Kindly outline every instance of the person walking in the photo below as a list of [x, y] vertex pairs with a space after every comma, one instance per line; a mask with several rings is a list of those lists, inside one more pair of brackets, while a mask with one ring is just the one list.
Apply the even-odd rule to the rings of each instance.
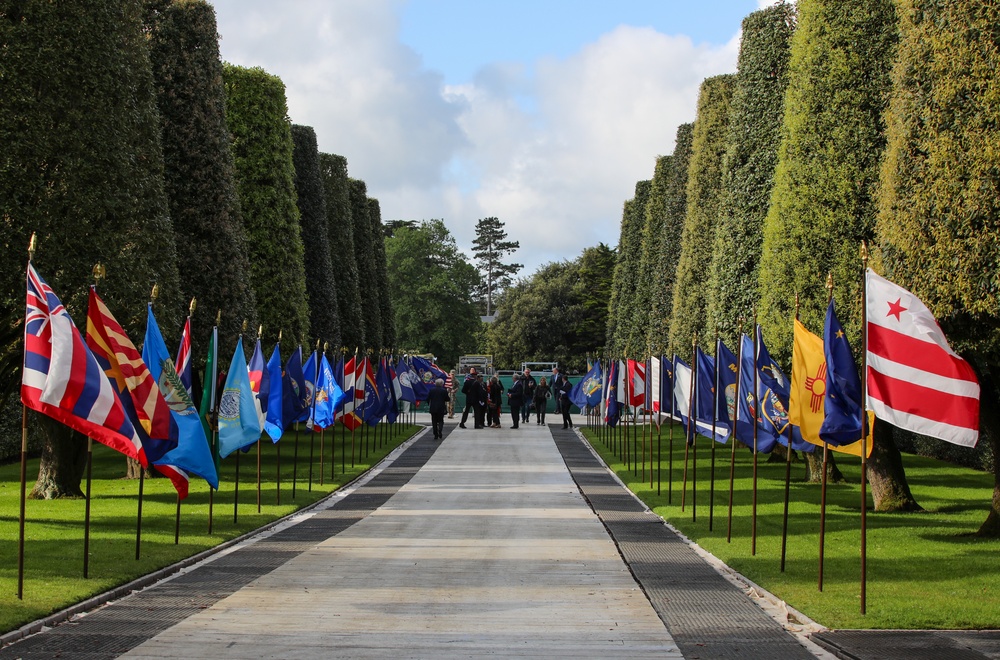
[[444, 417], [447, 411], [448, 399], [448, 392], [444, 386], [444, 379], [437, 378], [434, 383], [427, 396], [427, 401], [432, 423], [432, 428], [435, 439], [442, 439], [443, 435]]
[[474, 405], [474, 429], [485, 429], [485, 422], [487, 403], [487, 389], [482, 374], [477, 373], [474, 385], [474, 394], [475, 398]]
[[475, 384], [477, 372], [475, 368], [471, 367], [467, 374], [461, 390], [465, 397], [465, 405], [459, 427], [465, 429], [470, 411], [474, 412], [474, 408], [475, 398], [472, 394]]
[[540, 378], [538, 385], [534, 388], [533, 399], [536, 415], [536, 424], [541, 425], [545, 425], [545, 420], [547, 401], [551, 396], [551, 389], [544, 376]]
[[510, 408], [512, 419], [512, 428], [515, 429], [519, 428], [519, 423], [523, 411], [524, 397], [523, 380], [515, 373], [512, 387], [507, 391], [508, 399], [508, 404]]
[[502, 396], [503, 394], [502, 385], [496, 375], [491, 377], [487, 386], [487, 414], [486, 425], [490, 428], [501, 428], [500, 423], [500, 417], [502, 406]]
[[457, 393], [459, 389], [458, 380], [455, 369], [451, 369], [449, 373], [444, 386], [449, 396], [448, 401], [447, 412], [449, 420], [454, 417], [454, 412], [457, 400]]
[[573, 428], [573, 424], [570, 413], [572, 404], [569, 397], [572, 390], [572, 386], [568, 378], [564, 375], [560, 375], [559, 385], [557, 385], [559, 405], [563, 418], [563, 429]]
[[531, 374], [530, 369], [526, 367], [523, 371], [521, 379], [523, 394], [523, 403], [521, 413], [521, 420], [525, 423], [529, 422], [530, 413], [530, 409], [533, 402], [533, 392], [538, 383]]

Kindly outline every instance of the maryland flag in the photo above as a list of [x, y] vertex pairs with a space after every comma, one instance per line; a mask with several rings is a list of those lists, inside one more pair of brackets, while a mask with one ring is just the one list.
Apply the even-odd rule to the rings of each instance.
[[[790, 423], [799, 429], [802, 439], [817, 446], [823, 446], [823, 441], [820, 436], [820, 429], [824, 420], [824, 401], [827, 383], [827, 366], [822, 339], [807, 330], [800, 321], [796, 318], [794, 328], [793, 355], [789, 418]], [[828, 444], [832, 450], [860, 456], [861, 444], [860, 440], [851, 444], [839, 446]], [[871, 454], [871, 440], [869, 439], [867, 454]], [[870, 413], [870, 422], [875, 417]]]

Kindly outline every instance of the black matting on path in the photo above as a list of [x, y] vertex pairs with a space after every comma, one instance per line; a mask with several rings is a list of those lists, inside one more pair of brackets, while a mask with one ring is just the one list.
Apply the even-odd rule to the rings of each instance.
[[716, 571], [618, 482], [580, 437], [573, 431], [550, 426], [556, 445], [580, 490], [609, 531], [624, 559], [686, 659], [792, 660], [815, 658], [802, 644], [749, 599], [745, 594]]
[[[415, 475], [441, 444], [426, 433], [380, 472], [331, 508], [316, 512], [312, 517], [247, 546], [192, 569], [186, 573], [123, 598], [74, 621], [69, 621], [0, 649], [0, 659], [70, 657], [85, 660], [101, 660], [115, 658], [201, 610], [209, 607], [321, 542], [340, 533], [367, 516], [383, 504]], [[446, 437], [453, 427], [445, 426]]]

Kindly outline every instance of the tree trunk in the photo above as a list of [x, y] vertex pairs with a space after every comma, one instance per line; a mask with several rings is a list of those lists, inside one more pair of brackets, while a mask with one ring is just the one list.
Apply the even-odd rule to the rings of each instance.
[[867, 462], [867, 474], [876, 511], [883, 512], [908, 511], [923, 511], [922, 507], [917, 503], [908, 486], [900, 453], [894, 442], [893, 435], [894, 427], [888, 423], [880, 421], [874, 425], [874, 433], [872, 453]]
[[[139, 479], [142, 472], [141, 464], [137, 460], [126, 457], [127, 466], [126, 479]], [[151, 466], [145, 469], [145, 476], [147, 479], [152, 478], [157, 474]]]
[[86, 466], [87, 454], [87, 440], [83, 435], [47, 416], [33, 413], [31, 417], [39, 426], [43, 440], [37, 480], [30, 494], [31, 499], [52, 499], [68, 497], [84, 497], [80, 486]]
[[976, 369], [981, 388], [980, 403], [980, 442], [984, 436], [991, 443], [994, 479], [994, 486], [989, 514], [977, 532], [976, 536], [991, 538], [1000, 538], [1000, 417], [997, 412], [997, 406], [1000, 399], [996, 386], [988, 370], [979, 368], [975, 361], [969, 361]]
[[[819, 447], [811, 453], [806, 453], [806, 457], [808, 468], [808, 481], [812, 483], [821, 483], [822, 479], [823, 465], [823, 449]], [[836, 463], [834, 451], [830, 450], [828, 453], [827, 464], [827, 479], [828, 483], [840, 483], [845, 481], [844, 477]]]

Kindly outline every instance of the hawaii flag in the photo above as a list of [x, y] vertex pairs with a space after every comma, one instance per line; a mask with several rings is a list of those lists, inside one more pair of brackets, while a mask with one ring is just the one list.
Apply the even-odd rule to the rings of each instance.
[[48, 416], [138, 461], [146, 468], [148, 464], [141, 442], [116, 393], [114, 387], [101, 368], [57, 296], [29, 262], [27, 269], [27, 283], [24, 362], [22, 374], [21, 399], [25, 406]]
[[908, 291], [879, 276], [869, 269], [866, 273], [867, 342], [866, 351], [867, 405], [877, 416], [901, 428], [964, 446], [974, 447], [979, 437], [979, 383], [970, 365], [952, 350], [931, 312], [919, 299]]

